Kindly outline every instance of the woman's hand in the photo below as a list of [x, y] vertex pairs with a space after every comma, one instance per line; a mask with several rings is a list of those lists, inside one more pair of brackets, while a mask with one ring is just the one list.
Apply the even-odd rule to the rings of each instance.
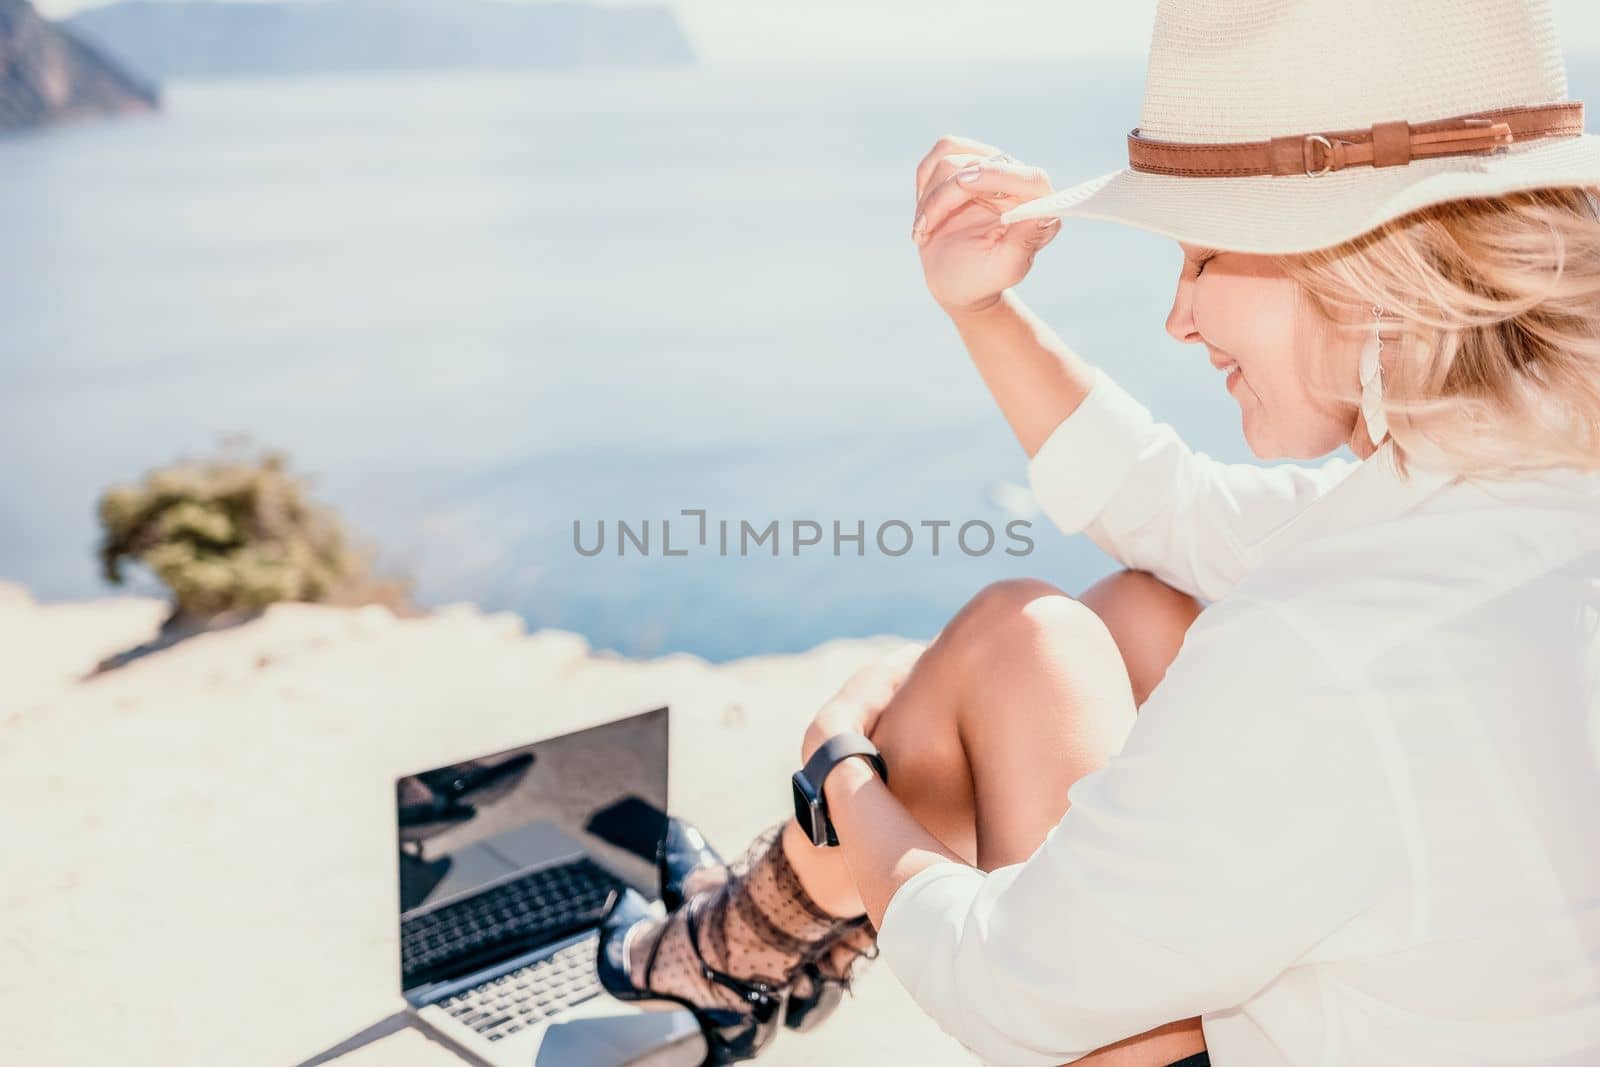
[[867, 665], [851, 676], [834, 696], [823, 705], [806, 731], [801, 750], [801, 765], [805, 764], [816, 750], [829, 738], [841, 732], [851, 731], [870, 736], [879, 716], [909, 675], [914, 664], [926, 646], [916, 643]]
[[[1053, 192], [1049, 177], [1040, 166], [986, 159], [1002, 150], [969, 138], [942, 136], [916, 168], [916, 207], [913, 217], [913, 239], [919, 246], [926, 283], [935, 300], [949, 314], [980, 310], [998, 301], [1002, 291], [1019, 283], [1030, 270], [1036, 253], [1059, 232], [1059, 218], [1025, 221], [1009, 225], [998, 223], [998, 215], [1010, 208]], [[972, 181], [959, 178], [964, 169], [976, 167]]]

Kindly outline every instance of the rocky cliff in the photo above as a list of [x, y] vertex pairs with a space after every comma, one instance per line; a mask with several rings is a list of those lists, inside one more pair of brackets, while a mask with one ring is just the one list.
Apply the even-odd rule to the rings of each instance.
[[154, 110], [158, 103], [157, 92], [126, 73], [101, 52], [39, 16], [28, 0], [0, 0], [0, 133], [60, 119]]

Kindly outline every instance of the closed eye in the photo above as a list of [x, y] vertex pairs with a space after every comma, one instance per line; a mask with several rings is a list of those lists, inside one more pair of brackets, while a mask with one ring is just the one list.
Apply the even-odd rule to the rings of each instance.
[[1205, 265], [1215, 258], [1218, 253], [1208, 250], [1200, 255], [1196, 261], [1195, 273], [1197, 278], [1203, 272]]

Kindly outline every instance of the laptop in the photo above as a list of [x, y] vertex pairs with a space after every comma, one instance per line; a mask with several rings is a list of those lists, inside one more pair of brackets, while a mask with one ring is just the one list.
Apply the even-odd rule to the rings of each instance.
[[639, 1062], [696, 1064], [705, 1052], [694, 1017], [682, 1009], [648, 1011], [606, 995], [594, 972], [599, 927], [610, 893], [627, 885], [657, 901], [656, 851], [666, 825], [669, 713], [665, 707], [528, 745], [405, 776], [395, 781], [402, 989], [408, 1012], [426, 1029], [471, 1059], [491, 1067], [612, 1067]]

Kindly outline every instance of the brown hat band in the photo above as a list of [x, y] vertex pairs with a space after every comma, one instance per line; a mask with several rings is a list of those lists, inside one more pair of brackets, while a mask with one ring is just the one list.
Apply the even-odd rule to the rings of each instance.
[[1177, 176], [1216, 177], [1297, 175], [1317, 176], [1360, 164], [1381, 167], [1404, 165], [1415, 159], [1504, 151], [1512, 142], [1583, 134], [1583, 102], [1570, 100], [1547, 104], [1516, 106], [1412, 124], [1404, 120], [1376, 123], [1369, 128], [1282, 136], [1265, 141], [1221, 143], [1191, 143], [1155, 141], [1140, 137], [1137, 127], [1128, 134], [1129, 165], [1133, 170]]

